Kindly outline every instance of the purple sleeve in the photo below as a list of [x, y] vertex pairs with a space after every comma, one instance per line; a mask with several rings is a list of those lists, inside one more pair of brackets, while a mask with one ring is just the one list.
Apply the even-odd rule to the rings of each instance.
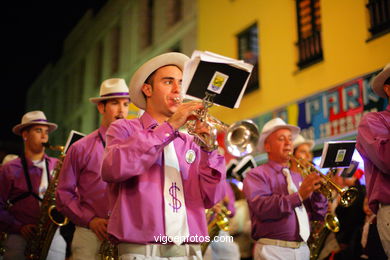
[[390, 131], [383, 120], [386, 120], [379, 117], [379, 113], [367, 113], [362, 119], [360, 123], [358, 128], [357, 143], [356, 147], [360, 154], [365, 158], [369, 159], [382, 173], [386, 174], [390, 174]]
[[171, 126], [167, 123], [161, 125], [152, 130], [142, 129], [140, 126], [138, 130], [128, 121], [124, 120], [120, 120], [111, 124], [108, 130], [106, 136], [107, 145], [103, 156], [102, 171], [102, 177], [105, 182], [122, 182], [147, 171], [155, 162], [160, 155], [166, 143], [175, 138], [175, 132]]
[[225, 181], [226, 193], [226, 194], [228, 197], [229, 201], [227, 207], [227, 208], [231, 213], [229, 217], [233, 217], [234, 216], [236, 212], [235, 205], [235, 198], [234, 193], [229, 183]]
[[261, 221], [273, 220], [277, 220], [285, 216], [293, 213], [294, 208], [301, 205], [301, 201], [297, 192], [292, 194], [286, 195], [277, 194], [272, 191], [270, 181], [263, 175], [259, 173], [259, 167], [249, 171], [244, 181], [244, 192], [251, 210]]
[[200, 187], [204, 203], [205, 208], [210, 208], [223, 199], [225, 195], [225, 182], [226, 174], [224, 157], [218, 154], [217, 150], [209, 153], [202, 150], [200, 150], [201, 156], [198, 172], [199, 176]]
[[310, 199], [304, 201], [304, 203], [308, 212], [309, 218], [309, 219], [313, 221], [316, 220], [323, 220], [326, 213], [327, 213], [328, 207], [328, 201], [326, 197], [320, 193], [318, 192], [313, 192], [313, 193], [310, 198]]
[[85, 227], [88, 227], [89, 223], [95, 215], [92, 211], [85, 207], [80, 204], [79, 196], [77, 192], [77, 183], [79, 174], [81, 170], [80, 162], [83, 160], [83, 152], [78, 152], [82, 150], [75, 149], [79, 146], [72, 145], [69, 150], [65, 158], [61, 170], [58, 185], [56, 191], [56, 204], [61, 213], [68, 217], [69, 219], [77, 225]]
[[19, 233], [20, 228], [22, 227], [22, 223], [16, 220], [16, 218], [12, 215], [5, 209], [6, 207], [7, 201], [9, 198], [10, 193], [13, 186], [13, 177], [11, 173], [13, 168], [8, 164], [0, 168], [0, 230], [2, 231], [15, 233]]

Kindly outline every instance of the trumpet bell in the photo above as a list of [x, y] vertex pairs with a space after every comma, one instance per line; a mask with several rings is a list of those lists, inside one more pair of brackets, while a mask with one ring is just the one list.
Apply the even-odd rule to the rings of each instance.
[[256, 125], [252, 121], [248, 120], [243, 120], [233, 124], [227, 129], [225, 139], [225, 145], [229, 153], [237, 157], [242, 157], [252, 153], [256, 150], [259, 138], [259, 131]]
[[358, 190], [354, 187], [348, 187], [350, 188], [346, 188], [342, 189], [341, 197], [340, 201], [340, 205], [344, 207], [347, 207], [353, 204], [354, 200], [355, 201], [359, 194]]

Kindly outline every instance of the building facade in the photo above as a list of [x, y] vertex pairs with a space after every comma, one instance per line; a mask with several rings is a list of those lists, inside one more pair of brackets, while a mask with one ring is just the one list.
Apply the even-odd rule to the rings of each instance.
[[305, 136], [316, 141], [319, 150], [325, 140], [353, 139], [362, 114], [367, 111], [384, 110], [387, 101], [376, 96], [368, 86], [373, 75], [383, 68], [390, 60], [390, 0], [351, 0], [341, 1], [295, 0], [272, 1], [258, 0], [199, 0], [198, 49], [207, 50], [231, 57], [247, 60], [255, 65], [254, 79], [250, 81], [257, 83], [248, 90], [241, 102], [240, 108], [234, 110], [222, 107], [215, 107], [211, 111], [214, 116], [229, 124], [244, 119], [253, 119], [261, 129], [265, 122], [276, 116], [282, 117], [290, 123], [301, 127]]
[[[117, 77], [124, 78], [128, 83], [131, 76], [140, 65], [150, 58], [164, 52], [171, 51], [179, 51], [189, 55], [195, 50], [197, 33], [196, 25], [197, 17], [197, 9], [196, 2], [180, 0], [109, 0], [97, 14], [89, 10], [65, 40], [62, 55], [57, 62], [48, 65], [35, 81], [27, 93], [27, 110], [39, 109], [45, 111], [48, 118], [59, 125], [59, 130], [53, 133], [52, 143], [64, 144], [67, 136], [72, 129], [88, 134], [100, 125], [99, 115], [95, 105], [89, 102], [88, 98], [98, 96], [101, 82], [108, 78]], [[137, 113], [137, 108], [131, 104], [129, 117], [135, 117]]]

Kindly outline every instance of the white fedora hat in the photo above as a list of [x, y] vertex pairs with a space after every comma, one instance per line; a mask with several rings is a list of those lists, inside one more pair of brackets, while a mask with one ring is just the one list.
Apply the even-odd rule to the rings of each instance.
[[374, 92], [379, 96], [384, 98], [388, 98], [385, 91], [384, 90], [384, 84], [387, 79], [390, 78], [390, 63], [388, 63], [384, 68], [378, 75], [374, 77], [371, 85]]
[[183, 70], [185, 62], [190, 58], [182, 53], [174, 52], [169, 52], [171, 53], [166, 53], [155, 57], [151, 59], [145, 63], [140, 67], [137, 70], [134, 74], [131, 80], [129, 85], [130, 93], [130, 97], [133, 103], [139, 108], [145, 110], [146, 106], [146, 100], [143, 94], [141, 89], [147, 78], [155, 71], [160, 68], [164, 66], [170, 65], [174, 65], [178, 67]]
[[308, 144], [310, 148], [310, 150], [312, 150], [314, 146], [314, 142], [313, 140], [305, 139], [302, 135], [298, 134], [293, 143], [293, 145], [294, 149], [300, 145], [303, 144]]
[[262, 153], [266, 152], [264, 147], [264, 143], [268, 136], [277, 130], [282, 129], [286, 129], [284, 128], [291, 130], [293, 140], [296, 138], [300, 131], [300, 128], [296, 126], [290, 125], [285, 123], [281, 118], [277, 117], [267, 122], [262, 129], [262, 131], [259, 139], [258, 148], [259, 152]]
[[91, 102], [96, 104], [104, 100], [112, 99], [117, 98], [129, 98], [129, 90], [124, 79], [118, 78], [112, 78], [104, 81], [102, 83], [100, 87], [100, 97], [91, 98], [89, 99]]
[[21, 130], [26, 127], [32, 125], [47, 125], [49, 128], [49, 132], [51, 132], [57, 129], [57, 124], [48, 122], [45, 115], [42, 111], [30, 111], [32, 112], [27, 112], [22, 118], [21, 123], [15, 126], [14, 126], [12, 130], [14, 134], [19, 135], [21, 135]]

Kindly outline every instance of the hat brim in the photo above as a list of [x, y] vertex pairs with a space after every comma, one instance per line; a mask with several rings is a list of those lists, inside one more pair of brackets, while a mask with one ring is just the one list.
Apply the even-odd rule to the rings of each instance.
[[383, 98], [389, 98], [384, 90], [384, 84], [386, 80], [390, 77], [390, 64], [388, 64], [378, 75], [373, 78], [372, 83], [371, 85], [374, 92], [379, 96]]
[[128, 98], [130, 101], [130, 96], [128, 95], [117, 95], [119, 96], [115, 96], [101, 97], [89, 98], [89, 101], [92, 103], [97, 104], [102, 101], [111, 99]]
[[166, 53], [153, 58], [142, 65], [134, 74], [130, 82], [129, 87], [129, 92], [130, 98], [133, 104], [134, 104], [139, 108], [145, 110], [146, 108], [146, 100], [144, 96], [142, 91], [142, 87], [146, 80], [153, 72], [162, 67], [169, 65], [175, 65], [183, 71], [185, 62], [189, 60], [187, 56], [181, 53], [173, 52], [169, 53]]
[[294, 149], [299, 146], [303, 144], [308, 144], [311, 151], [314, 147], [315, 143], [313, 140], [304, 140], [306, 141], [296, 143], [294, 146]]
[[274, 132], [280, 129], [288, 129], [291, 131], [293, 140], [297, 137], [300, 131], [300, 128], [296, 126], [290, 125], [286, 124], [288, 125], [279, 125], [274, 127], [267, 131], [266, 131], [260, 135], [260, 136], [258, 144], [258, 149], [259, 153], [263, 153], [267, 152], [265, 150], [264, 143], [268, 136], [272, 134]]
[[34, 122], [28, 122], [30, 123], [20, 124], [19, 124], [13, 127], [12, 132], [17, 135], [21, 135], [21, 131], [25, 128], [29, 126], [36, 125], [44, 125], [48, 126], [49, 130], [49, 134], [50, 133], [54, 131], [58, 128], [57, 124], [52, 123], [48, 122], [38, 122], [40, 123]]

